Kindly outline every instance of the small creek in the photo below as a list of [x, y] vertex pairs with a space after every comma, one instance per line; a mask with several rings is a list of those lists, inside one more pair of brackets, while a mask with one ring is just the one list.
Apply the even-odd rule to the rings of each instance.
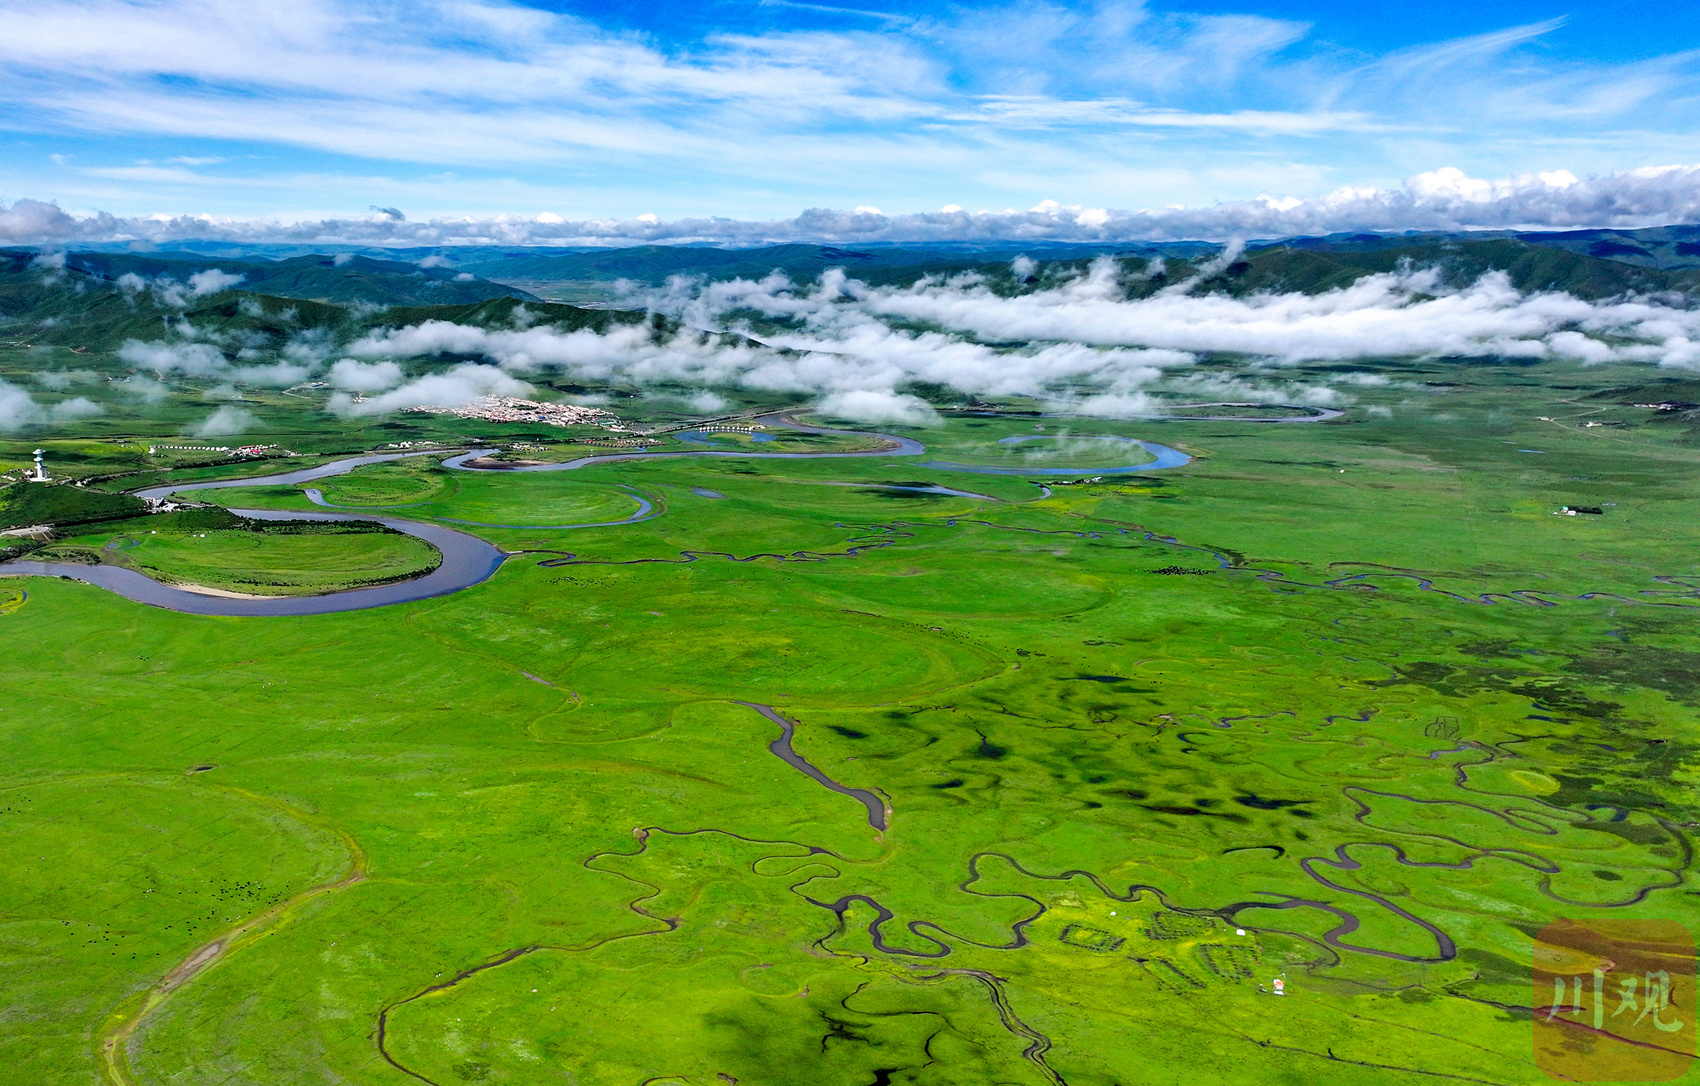
[[887, 827], [887, 809], [883, 798], [871, 791], [847, 787], [835, 781], [794, 751], [792, 743], [796, 724], [770, 706], [751, 702], [736, 702], [756, 711], [781, 728], [781, 736], [769, 744], [769, 750], [782, 760], [833, 791], [856, 799], [866, 807], [869, 825], [883, 832]]

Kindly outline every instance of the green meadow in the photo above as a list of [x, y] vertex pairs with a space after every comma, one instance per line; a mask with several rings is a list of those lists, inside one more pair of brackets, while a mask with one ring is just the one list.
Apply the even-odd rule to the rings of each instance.
[[[1122, 421], [947, 412], [936, 426], [892, 429], [928, 444], [927, 457], [634, 459], [563, 472], [455, 472], [415, 457], [304, 485], [201, 492], [230, 507], [313, 511], [305, 486], [332, 503], [470, 530], [513, 553], [491, 580], [446, 597], [364, 611], [304, 618], [206, 618], [150, 608], [73, 580], [0, 578], [0, 856], [0, 1060], [28, 1084], [798, 1084], [1533, 1083], [1532, 936], [1554, 918], [1700, 918], [1690, 872], [1700, 808], [1700, 552], [1694, 547], [1700, 439], [1687, 423], [1632, 408], [1644, 370], [1390, 366], [1397, 383], [1327, 423]], [[432, 565], [412, 537], [373, 533], [156, 532], [139, 517], [54, 541], [171, 581], [306, 593]], [[1151, 458], [1115, 436], [1164, 443], [1195, 459], [1151, 474], [1101, 475]], [[814, 776], [769, 750], [782, 731], [753, 705], [776, 709]], [[922, 466], [922, 460], [1017, 470], [1004, 475]], [[739, 435], [716, 435], [717, 447], [769, 451]]]
[[340, 525], [302, 526], [293, 531], [241, 528], [212, 528], [197, 532], [166, 521], [166, 530], [137, 528], [133, 533], [102, 526], [91, 534], [74, 536], [28, 555], [34, 560], [112, 564], [139, 570], [164, 583], [256, 595], [299, 595], [336, 591], [414, 578], [438, 566], [441, 555], [426, 542], [400, 533], [349, 530]]

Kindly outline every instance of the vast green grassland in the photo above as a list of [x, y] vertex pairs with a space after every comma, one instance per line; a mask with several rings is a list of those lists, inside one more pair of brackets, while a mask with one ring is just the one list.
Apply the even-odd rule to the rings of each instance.
[[[154, 609], [66, 580], [0, 581], [0, 729], [9, 763], [1, 780], [0, 1061], [29, 1084], [798, 1084], [1532, 1083], [1530, 965], [1533, 934], [1556, 917], [1700, 918], [1691, 872], [1700, 807], [1699, 446], [1684, 425], [1594, 398], [1630, 373], [1431, 365], [1399, 380], [1449, 382], [1444, 394], [1396, 390], [1329, 423], [1115, 422], [961, 414], [914, 434], [937, 460], [969, 465], [1110, 467], [1147, 458], [1106, 435], [1161, 441], [1196, 457], [1185, 468], [1091, 482], [920, 468], [914, 458], [635, 460], [558, 473], [461, 473], [407, 460], [316, 483], [327, 501], [457, 523], [515, 553], [492, 580], [449, 597], [312, 619], [202, 618]], [[236, 577], [245, 564], [324, 571], [329, 537], [280, 537], [246, 552], [222, 539], [150, 539], [128, 558], [174, 578]], [[231, 505], [313, 510], [299, 487], [209, 492]], [[782, 732], [758, 705], [794, 722], [793, 747], [819, 777], [769, 751]], [[342, 549], [337, 562], [402, 563], [406, 555]], [[633, 515], [640, 495], [659, 515], [628, 525], [566, 529]]]
[[[591, 483], [573, 473], [543, 473], [516, 485], [506, 473], [447, 472], [427, 457], [363, 467], [312, 486], [320, 487], [323, 501], [340, 506], [368, 510], [393, 509], [415, 519], [440, 518], [458, 522], [554, 526], [614, 521], [634, 515], [639, 509], [638, 499], [608, 482]], [[275, 503], [280, 493], [266, 494], [247, 488], [234, 488], [216, 495], [223, 504], [239, 506], [255, 501], [262, 505]], [[310, 508], [294, 501], [285, 507]]]

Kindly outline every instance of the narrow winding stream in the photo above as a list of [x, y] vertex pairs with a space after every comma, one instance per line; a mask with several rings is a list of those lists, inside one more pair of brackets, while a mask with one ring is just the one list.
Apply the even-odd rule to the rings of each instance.
[[796, 724], [770, 706], [751, 702], [736, 702], [758, 712], [781, 728], [781, 736], [769, 744], [770, 751], [782, 760], [832, 791], [854, 798], [866, 807], [869, 825], [883, 832], [887, 827], [887, 807], [883, 797], [869, 790], [852, 788], [838, 783], [795, 751], [792, 742]]

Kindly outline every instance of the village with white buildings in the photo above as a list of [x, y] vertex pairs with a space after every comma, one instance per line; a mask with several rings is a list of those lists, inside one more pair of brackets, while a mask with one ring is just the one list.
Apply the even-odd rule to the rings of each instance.
[[494, 422], [523, 423], [539, 423], [557, 426], [594, 425], [616, 428], [618, 419], [610, 412], [599, 408], [567, 404], [555, 404], [508, 396], [484, 396], [464, 404], [450, 407], [429, 405], [410, 408], [413, 412], [448, 415], [458, 418]]

